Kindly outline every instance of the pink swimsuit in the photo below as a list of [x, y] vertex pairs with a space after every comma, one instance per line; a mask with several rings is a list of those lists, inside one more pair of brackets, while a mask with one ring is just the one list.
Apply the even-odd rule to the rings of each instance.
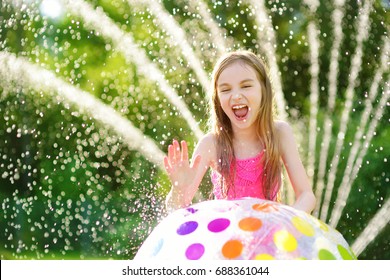
[[[261, 158], [263, 154], [263, 150], [260, 154], [255, 157], [246, 159], [235, 159], [235, 163], [236, 169], [234, 179], [234, 187], [230, 188], [227, 195], [227, 199], [233, 199], [247, 197], [251, 197], [255, 198], [266, 199], [262, 191], [262, 180], [263, 166], [261, 162]], [[218, 171], [212, 170], [211, 175], [211, 180], [214, 186], [213, 192], [217, 200], [224, 198], [222, 193], [221, 184], [221, 175]], [[234, 168], [231, 167], [230, 173], [234, 176]]]

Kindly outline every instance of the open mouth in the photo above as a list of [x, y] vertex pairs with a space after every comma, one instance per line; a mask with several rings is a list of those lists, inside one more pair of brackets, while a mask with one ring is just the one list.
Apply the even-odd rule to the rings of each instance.
[[233, 105], [232, 108], [233, 112], [237, 119], [241, 120], [245, 119], [248, 114], [249, 110], [248, 106], [246, 105]]

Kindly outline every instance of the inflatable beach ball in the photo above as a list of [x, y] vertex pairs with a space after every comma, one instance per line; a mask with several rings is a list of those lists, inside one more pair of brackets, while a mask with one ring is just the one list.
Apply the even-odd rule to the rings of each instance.
[[340, 233], [326, 224], [306, 213], [276, 202], [250, 198], [236, 200], [212, 200], [194, 204], [187, 208], [177, 210], [161, 221], [141, 246], [134, 259], [185, 260], [255, 260], [278, 259], [286, 260], [291, 259], [356, 259], [348, 244]]

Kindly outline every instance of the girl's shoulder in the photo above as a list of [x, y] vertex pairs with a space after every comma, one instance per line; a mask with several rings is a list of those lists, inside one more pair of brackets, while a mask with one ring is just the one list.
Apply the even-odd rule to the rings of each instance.
[[281, 120], [275, 120], [274, 123], [275, 127], [277, 130], [290, 129], [291, 127], [289, 123], [285, 121]]
[[206, 148], [213, 149], [215, 149], [216, 145], [216, 137], [215, 133], [211, 132], [209, 132], [206, 134], [199, 140], [198, 145], [199, 146]]
[[287, 121], [276, 120], [274, 123], [276, 132], [279, 135], [277, 136], [283, 137], [283, 136], [285, 137], [289, 135], [292, 135], [292, 128], [289, 123], [285, 122]]
[[280, 144], [282, 148], [285, 147], [289, 146], [295, 141], [294, 138], [293, 130], [290, 124], [284, 121], [277, 120], [276, 122], [275, 120], [275, 128], [277, 137]]
[[275, 121], [275, 128], [278, 139], [279, 144], [281, 149], [281, 153], [284, 154], [288, 153], [292, 150], [295, 149], [295, 139], [294, 135], [293, 130], [290, 124], [284, 121]]
[[200, 154], [207, 161], [210, 166], [212, 166], [215, 164], [217, 156], [216, 147], [216, 136], [214, 133], [210, 132], [206, 134], [199, 140], [195, 152], [195, 154]]

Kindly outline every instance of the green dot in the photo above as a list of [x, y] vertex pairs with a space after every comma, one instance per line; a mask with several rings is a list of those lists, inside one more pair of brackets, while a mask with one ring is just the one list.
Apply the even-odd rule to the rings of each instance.
[[319, 259], [322, 260], [336, 260], [336, 257], [329, 251], [325, 249], [321, 249], [318, 254]]
[[344, 260], [353, 260], [354, 258], [346, 248], [339, 244], [338, 243], [337, 248], [341, 256]]

